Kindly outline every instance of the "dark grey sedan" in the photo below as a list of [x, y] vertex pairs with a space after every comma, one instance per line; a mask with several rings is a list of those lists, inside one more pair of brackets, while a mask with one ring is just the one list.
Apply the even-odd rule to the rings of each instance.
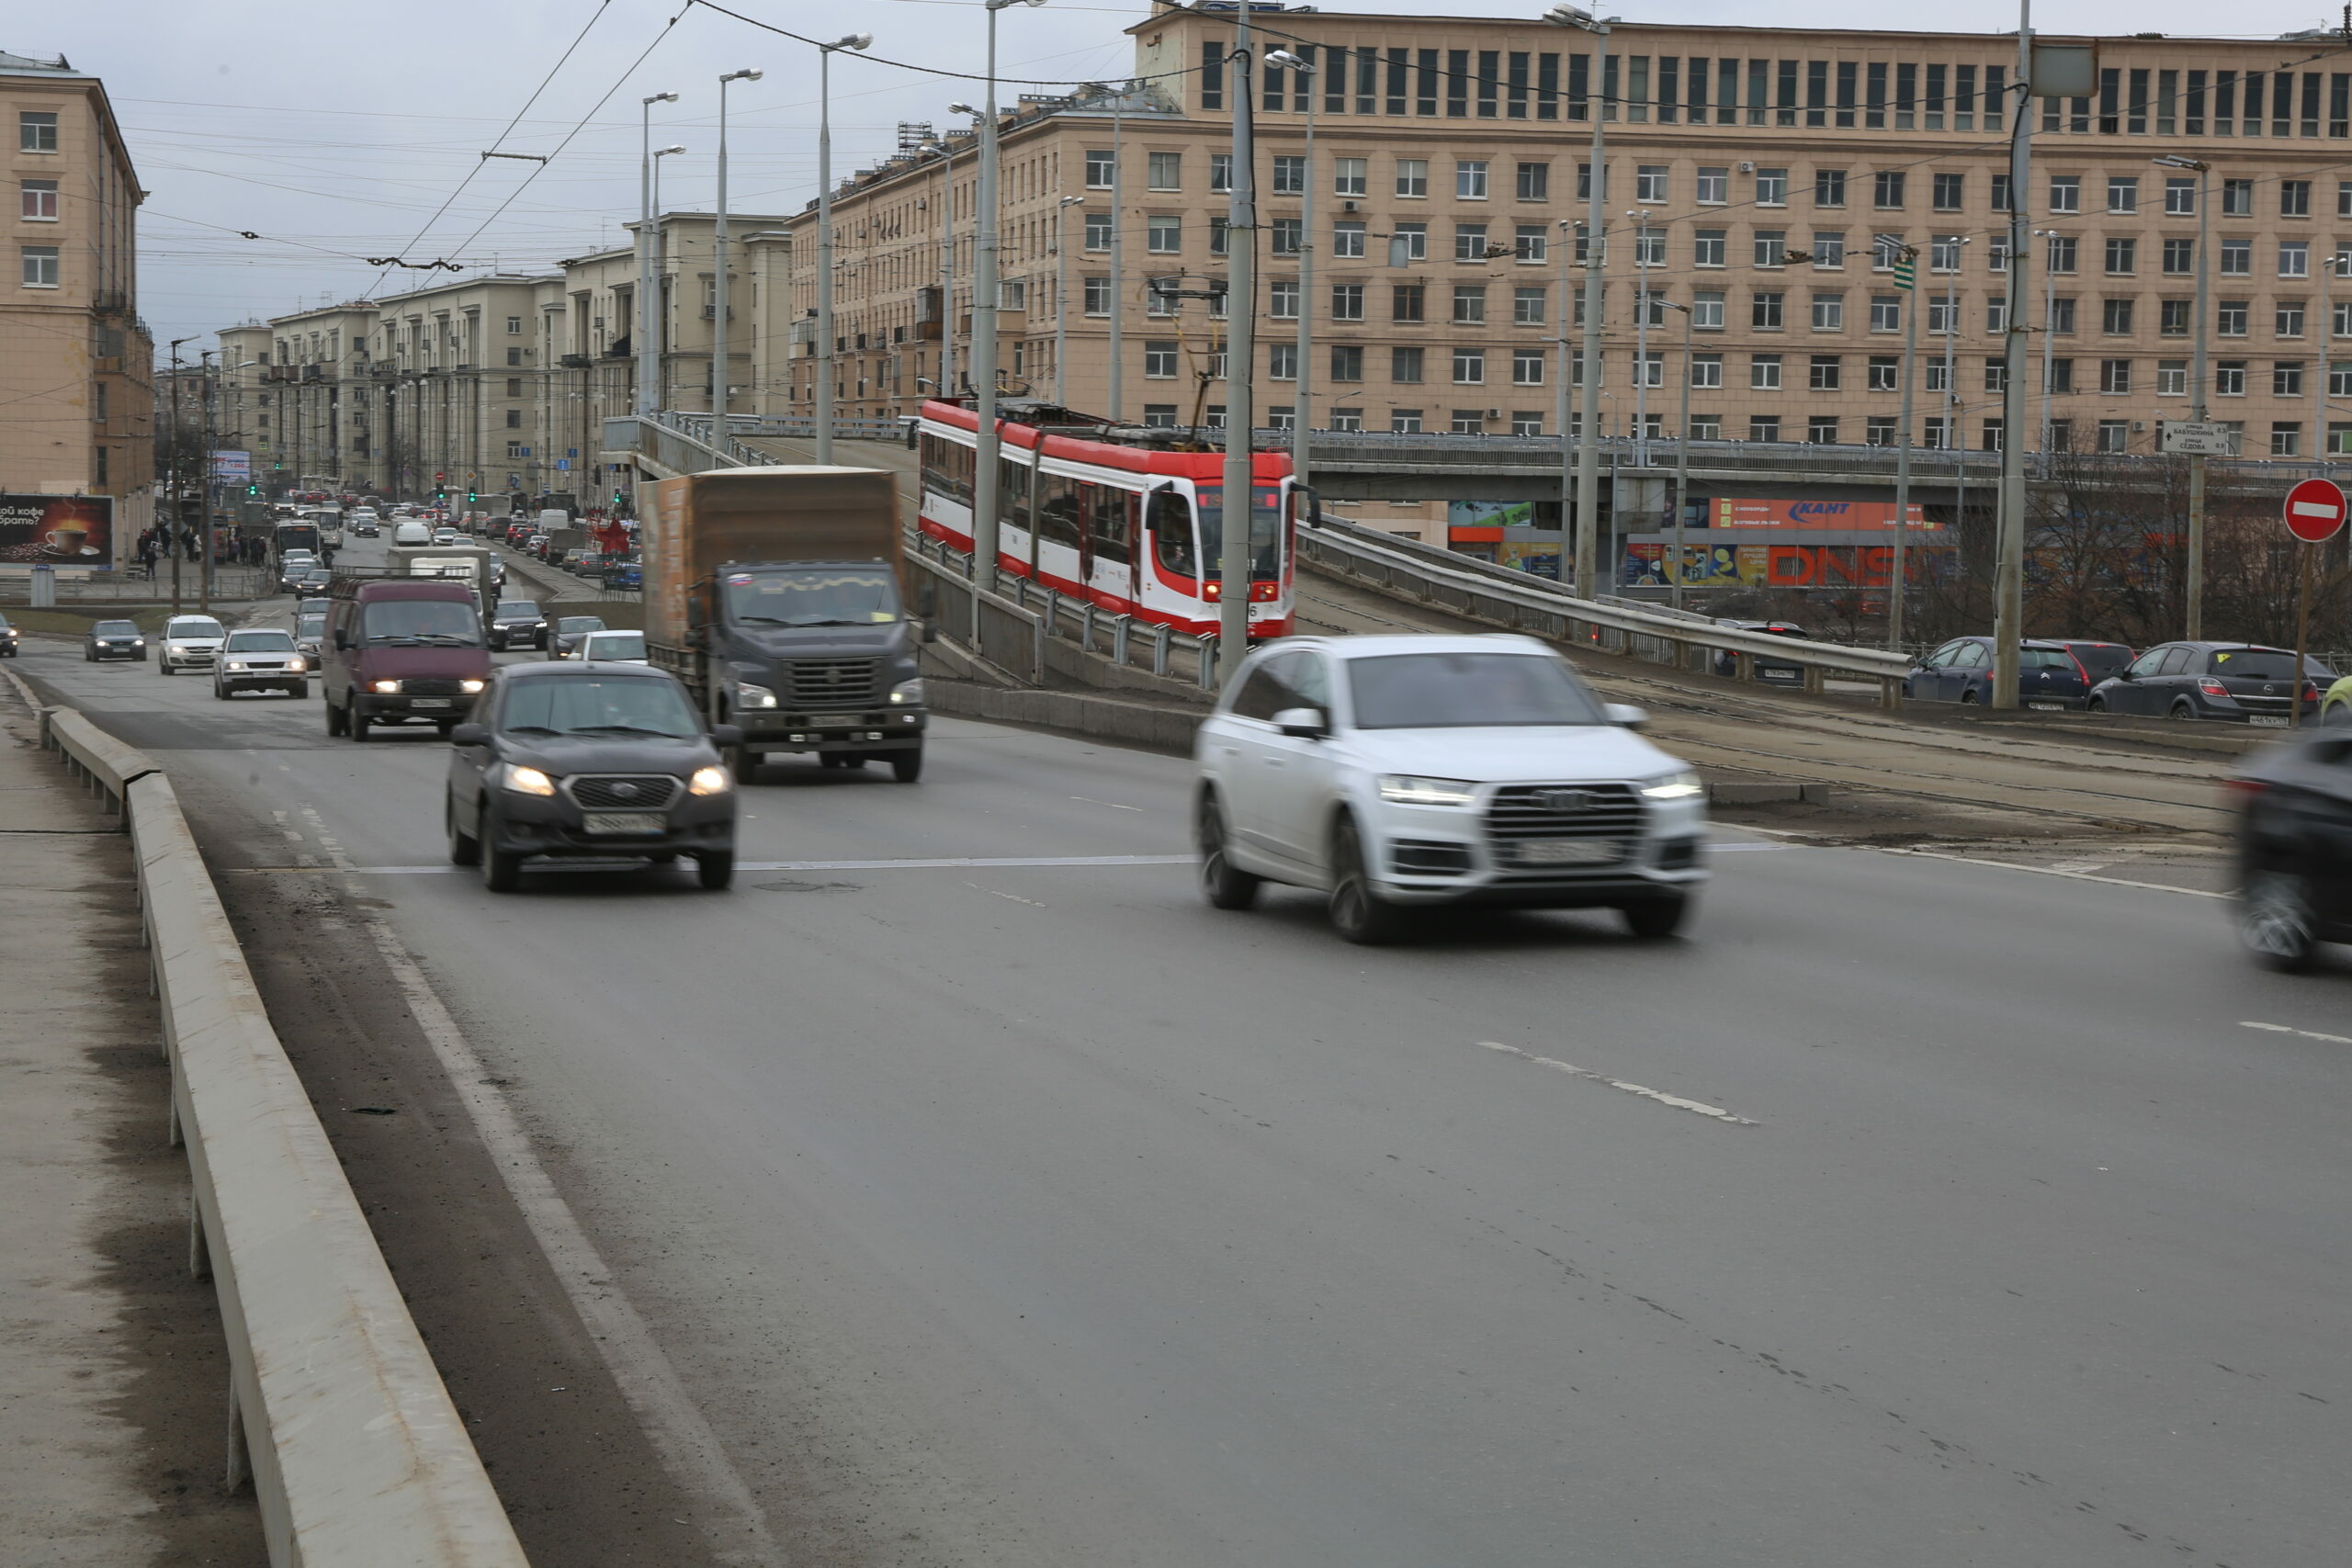
[[2267, 728], [2288, 728], [2290, 706], [2298, 703], [2306, 720], [2317, 714], [2322, 689], [2335, 676], [2317, 659], [2307, 659], [2301, 681], [2295, 678], [2295, 654], [2290, 650], [2236, 642], [2181, 641], [2154, 647], [2090, 693], [2089, 711], [2188, 720], [2215, 720]]
[[93, 624], [85, 639], [85, 662], [115, 659], [146, 661], [148, 656], [146, 639], [135, 623], [129, 620], [100, 620]]

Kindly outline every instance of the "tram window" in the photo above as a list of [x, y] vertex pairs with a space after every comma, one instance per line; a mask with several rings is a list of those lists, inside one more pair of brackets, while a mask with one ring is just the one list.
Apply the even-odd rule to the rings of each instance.
[[1301, 704], [1285, 677], [1293, 671], [1299, 656], [1281, 653], [1260, 663], [1245, 678], [1235, 697], [1231, 712], [1236, 716], [1271, 722], [1276, 713]]
[[1094, 558], [1125, 564], [1132, 560], [1132, 537], [1135, 497], [1129, 492], [1111, 486], [1089, 483], [1079, 486]]
[[1197, 576], [1199, 570], [1193, 537], [1191, 502], [1182, 491], [1170, 488], [1153, 491], [1148, 500], [1148, 523], [1154, 538], [1159, 565], [1170, 573], [1188, 578]]
[[1041, 540], [1080, 548], [1082, 522], [1079, 482], [1073, 479], [1045, 472], [1038, 477], [1037, 536]]
[[[1252, 486], [1251, 525], [1251, 581], [1276, 581], [1279, 577], [1283, 521], [1280, 509], [1280, 490], [1276, 485]], [[1207, 579], [1221, 578], [1222, 550], [1222, 485], [1197, 486], [1201, 546], [1207, 561]]]
[[1030, 495], [1031, 470], [1025, 466], [1002, 457], [999, 458], [1000, 493], [999, 512], [1001, 522], [1027, 532], [1032, 526]]

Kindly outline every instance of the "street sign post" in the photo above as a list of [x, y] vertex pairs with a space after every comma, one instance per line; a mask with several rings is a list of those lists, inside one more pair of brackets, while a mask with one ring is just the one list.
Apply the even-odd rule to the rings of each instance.
[[2289, 491], [2282, 507], [2282, 518], [2295, 539], [2312, 547], [2299, 551], [2297, 630], [2295, 664], [2290, 688], [2289, 727], [2299, 728], [2301, 711], [2301, 694], [2307, 675], [2308, 608], [2311, 581], [2311, 559], [2317, 547], [2334, 536], [2346, 523], [2347, 498], [2335, 482], [2322, 478], [2301, 481]]
[[2208, 457], [2229, 457], [2237, 455], [2236, 435], [2226, 424], [2210, 422], [2169, 421], [2162, 423], [2161, 449], [2164, 453]]

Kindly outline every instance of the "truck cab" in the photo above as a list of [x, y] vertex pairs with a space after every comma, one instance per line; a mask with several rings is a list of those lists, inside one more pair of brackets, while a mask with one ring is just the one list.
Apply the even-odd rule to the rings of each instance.
[[748, 773], [763, 755], [813, 752], [828, 767], [855, 767], [873, 761], [887, 761], [903, 783], [919, 777], [928, 713], [917, 660], [922, 626], [907, 615], [891, 562], [870, 560], [724, 562], [697, 588], [694, 608], [709, 658], [721, 675], [717, 711], [720, 721], [737, 724], [744, 733], [738, 772]]

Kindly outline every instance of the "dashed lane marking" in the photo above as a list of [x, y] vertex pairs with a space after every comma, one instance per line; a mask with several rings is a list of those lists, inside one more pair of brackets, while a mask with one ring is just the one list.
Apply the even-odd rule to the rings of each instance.
[[2255, 1021], [2242, 1021], [2241, 1026], [2254, 1030], [2291, 1034], [2324, 1043], [2352, 1045], [2352, 1037], [2305, 1030], [2284, 1025]]
[[1604, 1085], [1675, 1108], [1736, 1125], [1755, 1126], [1758, 1123], [1721, 1108], [1611, 1077], [1604, 1074], [1547, 1057], [1540, 1056], [1501, 1043], [1484, 1041], [1477, 1043], [1484, 1048]]
[[[1073, 868], [1173, 865], [1191, 864], [1191, 855], [1108, 855], [1104, 856], [901, 859], [818, 861], [739, 862], [736, 869], [741, 872], [1022, 868]], [[359, 866], [346, 864], [333, 868], [361, 874], [402, 875], [454, 874], [459, 869], [448, 864]], [[615, 859], [532, 863], [532, 871], [608, 871], [635, 863], [632, 858], [616, 854]], [[315, 868], [298, 866], [272, 865], [230, 868], [246, 874], [278, 873]]]
[[2236, 897], [2233, 892], [2201, 889], [2094, 874], [2082, 871], [2064, 869], [2058, 866], [2039, 866], [1927, 850], [1888, 847], [1878, 852], [1888, 854], [1928, 858], [2107, 885], [2228, 900]]

